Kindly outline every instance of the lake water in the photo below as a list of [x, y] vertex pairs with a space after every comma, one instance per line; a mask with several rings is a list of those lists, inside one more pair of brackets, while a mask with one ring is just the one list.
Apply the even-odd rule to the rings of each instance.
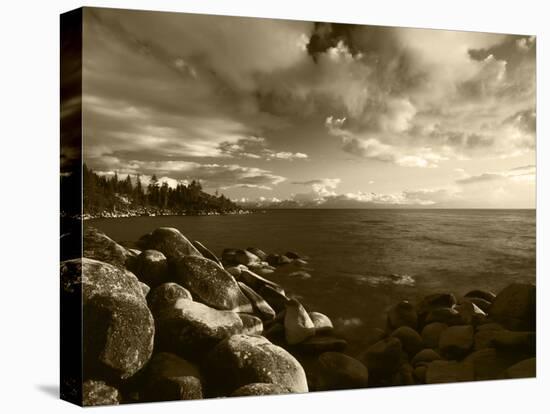
[[461, 295], [474, 288], [487, 289], [497, 292], [511, 282], [520, 281], [534, 282], [536, 271], [536, 210], [275, 210], [247, 215], [217, 216], [178, 216], [144, 217], [90, 220], [85, 222], [100, 229], [117, 241], [134, 241], [144, 234], [158, 227], [167, 226], [177, 228], [190, 239], [201, 241], [218, 255], [227, 247], [237, 248], [258, 247], [268, 253], [273, 252], [284, 253], [290, 250], [309, 256], [309, 272], [313, 277], [306, 279], [288, 275], [297, 268], [287, 266], [268, 277], [284, 286], [285, 290], [299, 298], [307, 309], [323, 312], [331, 318], [341, 334], [350, 341], [351, 349], [360, 349], [375, 327], [384, 327], [386, 310], [401, 299], [415, 300], [428, 293], [449, 292]]

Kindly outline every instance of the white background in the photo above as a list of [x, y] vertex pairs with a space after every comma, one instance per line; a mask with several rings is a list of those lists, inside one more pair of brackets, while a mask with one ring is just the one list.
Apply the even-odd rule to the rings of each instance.
[[[59, 109], [58, 98], [59, 14], [82, 5], [79, 1], [35, 1], [12, 0], [3, 2], [0, 27], [2, 46], [0, 50], [1, 61], [0, 186], [0, 319], [0, 410], [5, 413], [20, 412], [72, 412], [79, 408], [58, 400], [58, 227]], [[538, 72], [538, 204], [537, 241], [538, 331], [538, 379], [526, 380], [393, 388], [286, 396], [136, 405], [96, 409], [100, 411], [115, 409], [117, 413], [174, 412], [250, 412], [254, 413], [309, 412], [420, 412], [427, 413], [540, 412], [549, 410], [548, 351], [548, 301], [543, 300], [548, 293], [548, 196], [543, 193], [543, 186], [548, 187], [548, 168], [542, 160], [548, 156], [549, 75], [548, 12], [545, 1], [433, 0], [336, 1], [294, 0], [260, 1], [228, 0], [132, 1], [113, 0], [109, 1], [89, 1], [85, 5], [272, 17], [401, 26], [488, 31], [537, 35]]]

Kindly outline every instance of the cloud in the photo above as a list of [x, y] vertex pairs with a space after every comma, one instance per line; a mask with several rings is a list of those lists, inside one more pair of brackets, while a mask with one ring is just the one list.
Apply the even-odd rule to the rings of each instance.
[[468, 176], [455, 181], [459, 184], [465, 185], [481, 183], [493, 181], [509, 180], [516, 181], [534, 181], [536, 178], [536, 165], [528, 165], [513, 168], [505, 171], [495, 172], [488, 172], [477, 175]]
[[261, 137], [249, 137], [240, 139], [235, 142], [226, 141], [218, 145], [222, 156], [226, 156], [234, 158], [245, 158], [271, 160], [286, 160], [291, 161], [301, 159], [308, 159], [308, 155], [301, 152], [293, 152], [283, 151], [277, 152], [269, 148], [266, 138]]

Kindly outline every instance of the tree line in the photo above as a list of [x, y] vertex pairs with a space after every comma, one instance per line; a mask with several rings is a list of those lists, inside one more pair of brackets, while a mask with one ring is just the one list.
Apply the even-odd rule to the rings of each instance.
[[221, 214], [239, 210], [239, 206], [234, 203], [222, 194], [211, 195], [203, 191], [199, 181], [193, 180], [188, 186], [180, 182], [174, 189], [165, 182], [160, 182], [154, 174], [147, 186], [143, 184], [139, 174], [133, 183], [129, 174], [122, 180], [116, 172], [111, 176], [99, 175], [90, 169], [84, 163], [83, 170], [83, 213], [88, 214], [99, 214], [104, 212], [148, 211], [170, 212], [174, 214], [195, 214], [211, 212], [216, 212]]

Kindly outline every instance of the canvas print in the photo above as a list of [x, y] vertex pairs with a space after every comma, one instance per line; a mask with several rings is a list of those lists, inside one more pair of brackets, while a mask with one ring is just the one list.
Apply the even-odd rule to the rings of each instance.
[[83, 7], [61, 15], [61, 397], [80, 406], [310, 392], [535, 377], [536, 371], [536, 37], [531, 34], [506, 34]]

